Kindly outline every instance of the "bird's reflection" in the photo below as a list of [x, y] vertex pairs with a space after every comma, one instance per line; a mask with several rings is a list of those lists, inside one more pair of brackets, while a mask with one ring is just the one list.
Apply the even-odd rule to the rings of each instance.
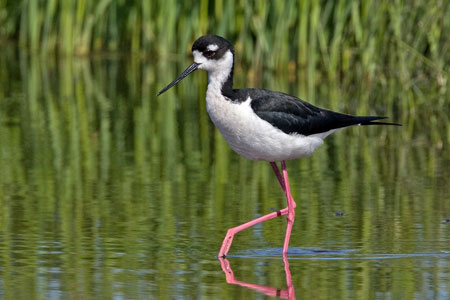
[[287, 255], [283, 255], [284, 268], [285, 270], [287, 288], [283, 290], [273, 287], [249, 283], [242, 281], [236, 280], [229, 261], [225, 258], [219, 258], [223, 272], [225, 273], [227, 284], [233, 284], [249, 288], [269, 296], [273, 297], [277, 297], [281, 299], [287, 299], [291, 300], [295, 299], [295, 294], [294, 287], [292, 283], [291, 274], [288, 260]]

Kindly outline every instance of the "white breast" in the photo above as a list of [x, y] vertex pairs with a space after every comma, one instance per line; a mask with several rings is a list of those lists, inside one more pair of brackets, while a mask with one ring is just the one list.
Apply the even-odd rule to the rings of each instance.
[[233, 102], [225, 98], [214, 86], [210, 81], [207, 92], [206, 101], [206, 108], [211, 119], [233, 150], [242, 156], [248, 159], [253, 160], [276, 161], [294, 159], [310, 155], [318, 146], [322, 144], [322, 139], [330, 133], [307, 136], [296, 134], [287, 134], [257, 116], [253, 111], [250, 105], [252, 99], [248, 98], [245, 102]]

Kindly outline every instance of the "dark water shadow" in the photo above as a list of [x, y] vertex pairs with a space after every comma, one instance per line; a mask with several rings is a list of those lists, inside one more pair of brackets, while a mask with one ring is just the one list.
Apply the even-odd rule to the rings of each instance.
[[[332, 255], [335, 256], [339, 256], [351, 254], [357, 252], [357, 250], [351, 249], [332, 250], [326, 249], [302, 248], [289, 248], [287, 255], [289, 259], [293, 259], [301, 257], [318, 256], [328, 256]], [[252, 258], [262, 258], [260, 257], [269, 258], [279, 258], [284, 255], [282, 255], [282, 248], [262, 248], [264, 249], [259, 249], [245, 250], [229, 256], [227, 257]]]
[[[287, 255], [290, 260], [366, 260], [389, 259], [411, 258], [418, 257], [428, 257], [443, 258], [450, 257], [450, 251], [413, 253], [360, 253], [360, 250], [354, 249], [345, 249], [333, 250], [325, 249], [303, 248], [289, 248]], [[265, 248], [263, 249], [256, 249], [241, 251], [227, 257], [248, 258], [255, 258], [278, 259], [282, 256], [282, 248]]]

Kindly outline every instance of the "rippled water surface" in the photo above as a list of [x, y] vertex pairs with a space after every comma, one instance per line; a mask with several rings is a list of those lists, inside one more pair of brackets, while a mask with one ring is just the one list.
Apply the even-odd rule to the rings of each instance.
[[[257, 83], [249, 83], [242, 68], [237, 69], [236, 86], [262, 86], [298, 95], [318, 105], [350, 113], [392, 115], [391, 120], [403, 123], [403, 127], [356, 127], [337, 132], [311, 157], [287, 163], [294, 197], [298, 204], [288, 260], [283, 260], [281, 252], [286, 222], [284, 218], [275, 219], [242, 232], [236, 236], [228, 258], [219, 261], [216, 256], [227, 229], [251, 219], [285, 207], [285, 199], [268, 163], [247, 161], [232, 152], [210, 122], [205, 110], [206, 73], [196, 72], [174, 89], [155, 99], [155, 93], [189, 64], [188, 58], [172, 65], [122, 58], [104, 60], [81, 58], [55, 60], [32, 57], [10, 49], [0, 55], [0, 299], [261, 299], [268, 297], [307, 299], [450, 299], [450, 180], [449, 123], [443, 119], [449, 112], [424, 117], [401, 104], [394, 110], [385, 110], [387, 95], [400, 100], [408, 91], [387, 86], [377, 94], [366, 94], [365, 81], [349, 86], [320, 82], [289, 81], [282, 75], [269, 73]], [[307, 92], [306, 85], [316, 87]]]

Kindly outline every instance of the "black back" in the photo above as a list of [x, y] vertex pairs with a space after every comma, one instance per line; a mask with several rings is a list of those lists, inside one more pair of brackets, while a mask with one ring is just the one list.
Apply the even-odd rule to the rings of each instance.
[[259, 117], [288, 134], [295, 134], [309, 135], [326, 132], [333, 129], [336, 129], [358, 124], [363, 125], [397, 125], [397, 124], [378, 122], [371, 122], [375, 120], [383, 119], [386, 117], [370, 116], [361, 117], [338, 113], [328, 110], [319, 108], [296, 97], [284, 93], [260, 89], [242, 89], [238, 90], [234, 90], [234, 101], [244, 101], [251, 96], [251, 108]]

